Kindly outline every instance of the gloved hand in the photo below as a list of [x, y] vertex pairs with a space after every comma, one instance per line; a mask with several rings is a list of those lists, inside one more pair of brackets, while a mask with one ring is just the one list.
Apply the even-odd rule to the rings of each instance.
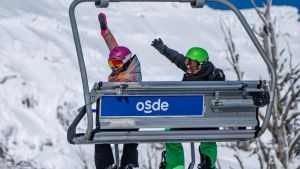
[[101, 30], [107, 30], [107, 24], [106, 15], [103, 13], [99, 13], [98, 18], [100, 25]]
[[163, 42], [160, 38], [156, 39], [153, 40], [151, 45], [159, 51], [162, 52], [164, 50], [165, 46]]

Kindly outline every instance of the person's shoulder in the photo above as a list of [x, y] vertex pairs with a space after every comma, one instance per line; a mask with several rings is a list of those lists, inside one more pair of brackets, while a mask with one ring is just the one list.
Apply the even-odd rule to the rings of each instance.
[[215, 67], [212, 73], [209, 77], [210, 80], [217, 81], [225, 81], [225, 75], [222, 69], [218, 68]]

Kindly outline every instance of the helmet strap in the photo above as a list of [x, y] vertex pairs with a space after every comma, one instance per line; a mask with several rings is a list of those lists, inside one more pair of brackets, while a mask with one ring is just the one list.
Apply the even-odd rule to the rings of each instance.
[[136, 55], [132, 55], [134, 56], [130, 56], [132, 57], [125, 63], [121, 69], [123, 71], [127, 70], [127, 69], [131, 63], [134, 58], [135, 56], [136, 58]]
[[197, 67], [200, 72], [202, 65], [198, 63], [198, 66]]

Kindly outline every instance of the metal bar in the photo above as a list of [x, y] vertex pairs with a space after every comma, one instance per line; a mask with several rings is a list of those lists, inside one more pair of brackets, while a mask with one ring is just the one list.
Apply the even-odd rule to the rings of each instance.
[[[171, 90], [173, 91], [174, 89], [183, 90], [195, 90], [199, 89], [206, 90], [210, 90], [215, 91], [219, 89], [220, 90], [232, 90], [241, 89], [241, 85], [236, 85], [232, 86], [226, 85], [228, 86], [214, 85], [204, 85], [200, 86], [192, 86], [194, 87], [185, 86], [179, 87], [181, 86], [154, 86], [136, 87], [137, 88], [131, 87], [123, 89], [123, 91], [136, 90], [141, 90], [139, 91], [148, 90], [154, 90], [152, 91], [159, 90], [163, 90], [161, 89], [167, 90]], [[117, 89], [116, 87], [115, 89]]]
[[235, 86], [233, 85], [242, 86], [256, 86], [260, 84], [261, 84], [261, 82], [257, 80], [254, 80], [250, 81], [153, 81], [133, 82], [102, 82], [102, 86], [100, 87], [118, 87], [121, 85], [129, 85], [124, 87], [124, 88], [133, 86], [137, 87], [156, 86], [167, 86], [165, 87], [174, 86], [179, 86], [177, 85], [184, 86], [190, 86], [209, 85], [230, 85]]
[[242, 14], [234, 5], [229, 2], [225, 0], [205, 0], [208, 2], [217, 2], [222, 4], [230, 8], [236, 15], [240, 21], [244, 28], [247, 33], [265, 62], [271, 75], [271, 86], [270, 103], [267, 107], [265, 118], [261, 127], [261, 130], [258, 132], [257, 137], [261, 136], [263, 134], [267, 127], [269, 123], [272, 111], [273, 103], [274, 105], [275, 87], [277, 79], [275, 70], [271, 61], [266, 54], [265, 51], [257, 39], [253, 32], [248, 23]]
[[126, 82], [122, 83], [118, 82], [104, 82], [99, 92], [116, 92], [118, 88], [123, 87], [122, 92], [142, 91], [146, 90], [147, 91], [160, 91], [158, 90], [167, 91], [173, 91], [174, 93], [178, 91], [186, 91], [203, 90], [207, 91], [232, 90], [243, 91], [241, 90], [246, 89], [246, 92], [266, 92], [265, 90], [265, 86], [260, 87], [262, 88], [256, 88], [260, 85], [260, 81], [248, 82], [241, 82], [235, 83], [224, 81], [226, 82], [220, 82], [218, 83], [209, 81], [205, 83], [204, 82], [192, 83], [182, 82], [184, 83], [172, 82], [165, 83], [143, 82]]
[[81, 46], [80, 39], [77, 26], [75, 14], [75, 9], [78, 4], [82, 2], [92, 2], [95, 0], [74, 0], [71, 4], [69, 9], [69, 13], [72, 30], [73, 35], [76, 49], [78, 59], [80, 70], [82, 81], [83, 88], [84, 94], [84, 98], [86, 109], [88, 119], [87, 122], [86, 139], [89, 139], [92, 134], [93, 128], [93, 123], [92, 108], [90, 102], [89, 88], [88, 81], [85, 64], [84, 60]]
[[116, 82], [103, 82], [101, 88], [98, 92], [116, 92], [121, 86], [123, 92], [142, 91], [146, 90], [147, 91], [156, 91], [160, 90], [165, 91], [174, 91], [174, 93], [178, 91], [183, 91], [190, 90], [188, 91], [201, 90], [213, 91], [220, 90], [236, 90], [241, 91], [244, 89], [248, 92], [266, 92], [265, 89], [266, 86], [263, 85], [261, 88], [256, 88], [261, 84], [260, 81], [250, 81], [242, 82], [244, 81], [232, 83], [234, 82], [232, 81], [228, 81], [222, 82], [224, 81], [214, 82], [212, 81], [192, 83], [193, 82], [177, 82], [172, 81], [168, 82], [164, 82], [162, 83], [156, 82], [122, 82], [124, 83]]
[[[247, 117], [233, 117], [238, 113], [232, 113], [230, 117], [225, 114], [222, 117], [222, 114], [218, 114], [218, 116], [214, 117], [175, 117], [155, 117], [133, 118], [109, 119], [105, 119], [101, 120], [101, 129], [125, 129], [148, 128], [202, 128], [209, 127], [207, 128], [224, 127], [255, 127], [257, 124], [257, 120], [255, 116], [255, 110], [250, 117], [249, 113], [246, 113]], [[240, 113], [239, 116], [243, 116], [243, 113]], [[211, 113], [212, 116], [216, 113]]]
[[73, 140], [76, 136], [76, 128], [79, 123], [86, 113], [86, 107], [84, 106], [80, 109], [79, 113], [73, 121], [71, 125], [69, 127], [67, 133], [67, 139], [70, 144], [74, 144]]
[[255, 138], [255, 130], [186, 130], [180, 131], [142, 131], [120, 132], [104, 132], [96, 133], [93, 140], [89, 141], [85, 140], [83, 136], [79, 136], [73, 139], [74, 144], [116, 144], [137, 143], [152, 143], [159, 142], [163, 143], [182, 142], [189, 142], [212, 141], [220, 142], [229, 141], [235, 141], [239, 140], [243, 141]]
[[[218, 83], [185, 83], [181, 84], [176, 82], [170, 82], [162, 84], [156, 83], [148, 83], [143, 82], [139, 83], [134, 82], [120, 83], [108, 82], [104, 82], [102, 86], [97, 90], [91, 92], [91, 96], [93, 93], [94, 99], [91, 101], [94, 102], [98, 99], [103, 96], [130, 96], [134, 95], [136, 96], [141, 95], [145, 96], [156, 95], [164, 96], [179, 95], [196, 95], [215, 96], [216, 90], [220, 93], [222, 97], [225, 96], [232, 99], [239, 99], [244, 98], [248, 95], [250, 100], [254, 94], [259, 93], [266, 93], [270, 91], [264, 85], [258, 89], [261, 83], [260, 82], [254, 83], [230, 83], [226, 82]], [[121, 85], [123, 87], [121, 94], [118, 89]]]
[[195, 164], [195, 153], [194, 142], [192, 142], [190, 143], [191, 153], [191, 162], [188, 168], [189, 169], [193, 169]]
[[119, 151], [119, 149], [118, 144], [114, 144], [115, 148], [115, 156], [116, 162], [115, 162], [117, 169], [119, 169], [120, 165]]

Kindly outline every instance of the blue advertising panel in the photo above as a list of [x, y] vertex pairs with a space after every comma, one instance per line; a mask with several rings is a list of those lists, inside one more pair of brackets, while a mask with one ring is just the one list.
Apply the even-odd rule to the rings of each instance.
[[200, 95], [195, 96], [101, 96], [101, 102], [100, 117], [142, 117], [171, 116], [169, 117], [178, 116], [204, 116], [204, 96]]

